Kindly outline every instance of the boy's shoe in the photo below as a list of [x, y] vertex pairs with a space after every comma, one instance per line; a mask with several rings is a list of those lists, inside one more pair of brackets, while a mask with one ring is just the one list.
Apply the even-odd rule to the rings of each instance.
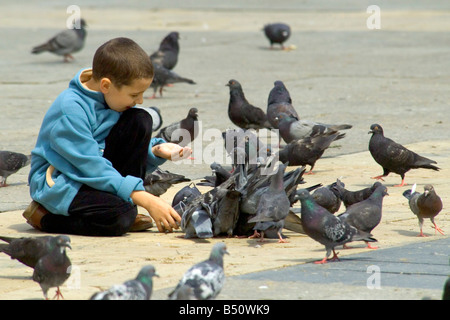
[[25, 210], [22, 215], [26, 219], [28, 224], [29, 224], [36, 229], [41, 230], [42, 230], [41, 223], [41, 218], [50, 212], [41, 205], [35, 201], [32, 201], [28, 207]]
[[146, 215], [141, 214], [137, 214], [135, 221], [131, 227], [129, 231], [132, 232], [143, 231], [153, 227], [153, 221], [151, 217]]

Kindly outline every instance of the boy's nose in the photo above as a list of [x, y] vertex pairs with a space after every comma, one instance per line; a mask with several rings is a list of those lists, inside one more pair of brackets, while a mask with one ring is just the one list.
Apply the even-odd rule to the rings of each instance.
[[143, 95], [140, 95], [135, 102], [137, 103], [135, 104], [142, 104], [143, 102]]

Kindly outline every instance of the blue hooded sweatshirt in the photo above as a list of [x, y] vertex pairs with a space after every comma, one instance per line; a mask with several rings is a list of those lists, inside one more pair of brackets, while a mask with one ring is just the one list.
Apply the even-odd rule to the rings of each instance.
[[[112, 193], [127, 201], [132, 202], [130, 196], [133, 191], [145, 190], [142, 179], [132, 176], [123, 177], [112, 165], [110, 161], [103, 157], [103, 151], [105, 147], [105, 140], [109, 133], [120, 117], [121, 113], [113, 110], [108, 107], [101, 92], [97, 92], [87, 89], [82, 85], [81, 78], [89, 75], [89, 70], [80, 70], [70, 82], [69, 87], [58, 96], [47, 112], [43, 120], [36, 144], [32, 152], [31, 168], [29, 175], [30, 194], [33, 199], [41, 204], [54, 214], [68, 215], [68, 209], [80, 187], [84, 184], [96, 189]], [[147, 171], [153, 171], [167, 160], [154, 155], [151, 150], [153, 146], [166, 141], [159, 138], [151, 138], [147, 163]], [[55, 168], [52, 174], [54, 185], [50, 187], [46, 179], [46, 173], [50, 165]]]

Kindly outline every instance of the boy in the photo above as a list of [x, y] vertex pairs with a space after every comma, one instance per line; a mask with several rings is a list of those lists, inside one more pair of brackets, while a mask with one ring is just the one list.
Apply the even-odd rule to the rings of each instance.
[[136, 205], [145, 208], [154, 220], [159, 231], [172, 231], [181, 219], [177, 212], [163, 200], [146, 192], [143, 186], [143, 180], [146, 171], [151, 171], [172, 157], [182, 159], [191, 155], [191, 150], [157, 138], [151, 139], [152, 127], [152, 117], [144, 110], [132, 107], [143, 102], [143, 94], [153, 80], [153, 67], [148, 56], [143, 49], [129, 38], [115, 38], [99, 47], [94, 55], [92, 69], [81, 70], [71, 81], [68, 88], [59, 95], [46, 113], [33, 151], [29, 176], [30, 194], [33, 201], [23, 214], [29, 224], [38, 229], [47, 232], [102, 236], [116, 236], [131, 231], [144, 230], [151, 226], [152, 219], [144, 215], [138, 215]]

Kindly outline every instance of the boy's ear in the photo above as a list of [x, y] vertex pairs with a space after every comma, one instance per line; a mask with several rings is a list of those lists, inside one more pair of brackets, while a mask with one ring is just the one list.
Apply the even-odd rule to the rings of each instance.
[[111, 87], [112, 83], [110, 79], [105, 77], [100, 80], [100, 90], [103, 94], [108, 93]]

